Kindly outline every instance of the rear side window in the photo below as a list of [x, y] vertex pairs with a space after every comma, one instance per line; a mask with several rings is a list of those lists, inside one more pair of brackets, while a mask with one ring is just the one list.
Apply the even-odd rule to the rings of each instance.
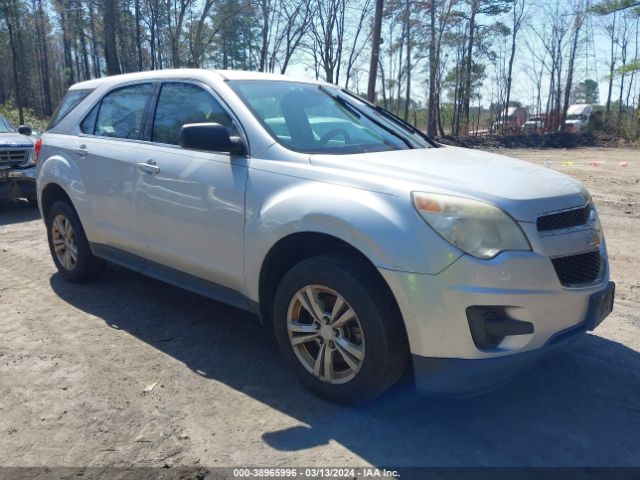
[[54, 113], [50, 122], [48, 125], [46, 130], [52, 129], [89, 95], [94, 90], [90, 89], [83, 89], [79, 90], [69, 90]]
[[[148, 83], [124, 87], [109, 93], [102, 100], [98, 110], [93, 133], [98, 136], [127, 139], [143, 139], [144, 118], [148, 102], [153, 92], [153, 85]], [[92, 110], [82, 123], [81, 128], [90, 129]]]
[[165, 83], [162, 87], [155, 113], [152, 135], [152, 142], [174, 145], [178, 145], [180, 132], [183, 125], [193, 123], [207, 123], [211, 122], [223, 125], [233, 134], [233, 120], [220, 104], [210, 93], [195, 85], [186, 83]]

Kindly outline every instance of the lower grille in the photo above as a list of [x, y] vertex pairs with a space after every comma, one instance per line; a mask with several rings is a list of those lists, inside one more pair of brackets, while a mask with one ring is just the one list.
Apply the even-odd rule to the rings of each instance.
[[602, 261], [599, 251], [585, 253], [576, 255], [554, 258], [552, 261], [560, 282], [565, 286], [574, 286], [596, 282], [600, 274]]
[[537, 225], [538, 231], [546, 231], [569, 228], [582, 225], [588, 223], [591, 212], [591, 204], [587, 205], [588, 206], [547, 215], [542, 216], [537, 219]]
[[9, 164], [13, 166], [19, 165], [27, 161], [31, 150], [4, 150], [0, 149], [0, 164]]

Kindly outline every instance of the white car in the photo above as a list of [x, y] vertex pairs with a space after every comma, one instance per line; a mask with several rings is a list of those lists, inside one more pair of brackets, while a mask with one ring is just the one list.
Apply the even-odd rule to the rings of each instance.
[[432, 393], [457, 394], [473, 392], [501, 382], [553, 346], [596, 327], [612, 309], [614, 292], [601, 225], [589, 194], [579, 182], [553, 170], [490, 153], [439, 145], [391, 114], [336, 86], [261, 73], [194, 70], [171, 70], [132, 74], [88, 81], [72, 86], [43, 138], [37, 166], [38, 197], [54, 262], [64, 278], [75, 282], [95, 278], [107, 260], [260, 315], [261, 321], [272, 325], [281, 350], [302, 382], [320, 395], [336, 401], [353, 402], [374, 398], [395, 383], [411, 362], [418, 389]]

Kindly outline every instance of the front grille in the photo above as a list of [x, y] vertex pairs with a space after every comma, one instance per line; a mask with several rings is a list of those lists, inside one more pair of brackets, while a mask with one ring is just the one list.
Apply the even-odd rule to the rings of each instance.
[[565, 286], [573, 286], [592, 283], [596, 281], [600, 274], [602, 261], [599, 250], [581, 254], [555, 258], [552, 261], [560, 282]]
[[556, 213], [542, 216], [537, 219], [537, 225], [538, 231], [544, 231], [564, 229], [587, 224], [588, 223], [591, 211], [591, 205], [579, 208]]
[[9, 164], [15, 166], [26, 162], [29, 156], [30, 150], [21, 149], [19, 150], [15, 149], [11, 150], [6, 150], [0, 149], [0, 164]]

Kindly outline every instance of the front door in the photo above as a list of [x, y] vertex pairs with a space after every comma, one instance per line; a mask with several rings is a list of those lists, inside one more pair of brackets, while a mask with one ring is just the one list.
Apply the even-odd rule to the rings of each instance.
[[212, 94], [203, 87], [192, 83], [169, 82], [163, 84], [159, 93], [151, 131], [151, 142], [141, 146], [138, 155], [140, 164], [135, 189], [139, 239], [146, 252], [144, 257], [160, 266], [168, 267], [240, 292], [244, 290], [243, 261], [244, 196], [247, 176], [247, 157], [233, 157], [226, 153], [216, 153], [185, 150], [178, 145], [181, 126], [190, 123], [217, 122], [233, 130], [233, 120]]

